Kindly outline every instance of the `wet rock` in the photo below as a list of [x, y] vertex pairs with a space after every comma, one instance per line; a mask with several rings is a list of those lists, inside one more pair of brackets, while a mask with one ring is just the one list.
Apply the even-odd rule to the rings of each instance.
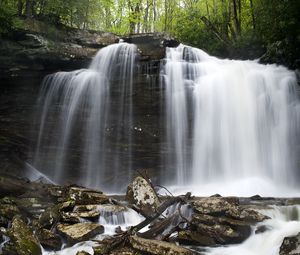
[[299, 255], [300, 253], [300, 234], [299, 232], [296, 236], [286, 237], [284, 239], [280, 247], [280, 251], [279, 254], [282, 255]]
[[7, 195], [14, 196], [14, 195], [17, 196], [25, 193], [28, 189], [28, 181], [20, 178], [3, 175], [1, 175], [0, 178], [0, 197], [3, 197]]
[[[41, 255], [42, 253], [39, 242], [38, 241], [34, 235], [32, 230], [31, 229], [21, 218], [17, 217], [15, 217], [12, 222], [12, 224], [11, 228], [7, 231], [7, 235], [10, 237], [10, 241], [7, 245], [3, 254], [13, 254], [16, 252], [16, 254], [23, 255]], [[13, 251], [10, 253], [9, 249]]]
[[109, 199], [103, 192], [79, 187], [71, 187], [69, 190], [68, 198], [71, 200], [75, 201], [76, 205], [82, 205], [99, 204], [103, 204], [109, 202]]
[[178, 232], [178, 241], [183, 244], [193, 245], [210, 246], [216, 245], [216, 241], [211, 237], [210, 236], [205, 234], [206, 233], [200, 233], [196, 231], [186, 230], [182, 230]]
[[36, 235], [42, 246], [45, 248], [53, 250], [58, 250], [61, 248], [62, 244], [60, 237], [51, 231], [47, 229], [38, 229], [40, 230], [36, 231]]
[[75, 254], [78, 255], [89, 255], [91, 254], [85, 251], [79, 251]]
[[111, 252], [110, 251], [110, 255], [141, 255], [143, 254], [129, 247], [125, 247], [123, 248], [117, 249]]
[[89, 220], [95, 220], [99, 218], [100, 214], [100, 212], [97, 206], [98, 205], [83, 205], [79, 206], [75, 206], [73, 212], [70, 214], [81, 218], [91, 219]]
[[130, 247], [116, 247], [116, 248], [111, 250], [111, 246], [110, 246], [106, 244], [103, 244], [100, 246], [93, 247], [94, 253], [94, 255], [101, 255], [105, 254], [114, 255], [142, 255], [145, 253], [142, 253]]
[[197, 232], [213, 238], [216, 243], [224, 244], [225, 243], [239, 243], [245, 240], [250, 236], [251, 232], [251, 225], [250, 223], [225, 217], [215, 217], [207, 215], [194, 215], [192, 219], [192, 224], [197, 227]]
[[270, 227], [263, 225], [259, 226], [258, 226], [255, 231], [255, 234], [258, 234], [263, 233], [271, 229], [270, 228]]
[[60, 222], [73, 224], [80, 223], [81, 221], [80, 217], [75, 214], [72, 214], [72, 212], [63, 212], [61, 213]]
[[235, 208], [233, 207], [226, 211], [226, 216], [229, 217], [243, 221], [246, 221], [252, 223], [256, 223], [265, 220], [270, 218], [256, 211], [251, 209], [247, 209], [236, 207]]
[[5, 223], [5, 219], [9, 219], [10, 220], [16, 215], [22, 214], [21, 213], [18, 207], [16, 206], [11, 198], [6, 197], [0, 200], [0, 217], [2, 217], [2, 218]]
[[41, 213], [42, 213], [53, 204], [43, 201], [43, 199], [39, 198], [32, 197], [30, 198], [22, 198], [16, 199], [14, 200], [18, 208], [19, 208], [27, 215], [29, 215], [33, 217], [38, 218]]
[[40, 215], [39, 219], [39, 223], [40, 227], [45, 228], [50, 228], [60, 220], [61, 216], [60, 209], [60, 205], [54, 205], [53, 207], [49, 208]]
[[204, 214], [215, 215], [221, 215], [225, 213], [228, 210], [235, 207], [238, 203], [238, 198], [233, 197], [231, 198], [213, 197], [210, 197], [206, 198], [202, 198], [195, 201], [192, 204], [196, 212]]
[[177, 47], [179, 44], [179, 42], [169, 36], [165, 34], [159, 33], [150, 33], [148, 34], [140, 34], [132, 35], [128, 37], [124, 37], [122, 38], [125, 42], [132, 43], [136, 44], [142, 57], [142, 59], [153, 60], [159, 60], [164, 58], [165, 56], [165, 48], [168, 47]]
[[100, 205], [97, 205], [97, 210], [98, 210], [110, 213], [118, 213], [126, 211], [128, 209], [125, 206], [112, 204], [104, 204]]
[[135, 236], [131, 236], [129, 239], [131, 244], [133, 248], [144, 253], [147, 253], [155, 255], [170, 255], [168, 254], [177, 255], [191, 255], [195, 254], [190, 250], [176, 245], [175, 244], [162, 241], [145, 239]]
[[57, 224], [62, 217], [63, 211], [66, 210], [71, 210], [74, 208], [75, 202], [71, 200], [61, 203], [57, 204], [49, 208], [42, 213], [39, 218], [39, 226], [42, 228], [50, 228], [54, 225]]
[[104, 228], [103, 226], [96, 223], [79, 223], [72, 225], [60, 224], [57, 226], [57, 230], [64, 236], [65, 236], [69, 244], [73, 244], [78, 242], [85, 241], [93, 237], [98, 234], [102, 234], [104, 232]]
[[128, 188], [126, 197], [128, 201], [132, 201], [140, 208], [142, 213], [145, 215], [149, 215], [153, 214], [158, 207], [160, 203], [159, 199], [156, 193], [146, 179], [143, 178], [139, 176], [133, 180], [131, 187]]
[[26, 34], [25, 34], [23, 38], [19, 42], [22, 46], [31, 47], [29, 48], [34, 48], [47, 47], [48, 43], [46, 39], [45, 41], [45, 38], [39, 35], [29, 34], [30, 33]]

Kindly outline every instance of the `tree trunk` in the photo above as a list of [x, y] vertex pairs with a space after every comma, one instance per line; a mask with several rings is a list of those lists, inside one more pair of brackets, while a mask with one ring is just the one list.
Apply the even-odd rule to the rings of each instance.
[[240, 13], [239, 9], [238, 11], [238, 7], [239, 3], [238, 5], [237, 0], [233, 0], [233, 5], [234, 21], [236, 30], [236, 34], [239, 35], [240, 35], [241, 30], [241, 26], [240, 21], [238, 15], [238, 13]]
[[254, 12], [253, 0], [250, 0], [250, 4], [251, 10], [252, 22], [253, 28], [255, 31], [256, 26], [256, 22]]
[[23, 4], [22, 0], [18, 0], [17, 8], [18, 12], [17, 10], [18, 14], [19, 17], [22, 16], [23, 12]]
[[32, 16], [32, 0], [26, 0], [25, 7], [25, 12], [26, 18], [31, 18]]

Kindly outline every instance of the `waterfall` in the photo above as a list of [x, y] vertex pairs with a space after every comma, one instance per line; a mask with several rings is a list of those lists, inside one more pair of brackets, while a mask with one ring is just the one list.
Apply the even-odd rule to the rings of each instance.
[[[137, 51], [135, 44], [119, 43], [102, 48], [94, 58], [89, 68], [68, 72], [58, 72], [45, 78], [38, 105], [42, 112], [38, 117], [38, 136], [33, 163], [34, 167], [48, 174], [51, 179], [59, 183], [64, 183], [66, 176], [70, 180], [74, 179], [78, 183], [86, 186], [102, 188], [109, 190], [115, 190], [120, 184], [117, 179], [121, 177], [123, 184], [130, 180], [129, 170], [131, 170], [131, 144], [133, 143], [131, 133], [133, 112], [132, 93], [133, 76]], [[120, 164], [120, 154], [128, 159]], [[114, 162], [107, 166], [107, 161]]]
[[[279, 187], [287, 186], [291, 187], [297, 183], [296, 164], [298, 139], [297, 135], [299, 115], [299, 102], [296, 92], [296, 78], [294, 73], [281, 66], [259, 64], [255, 61], [241, 61], [215, 58], [196, 48], [181, 45], [176, 48], [167, 48], [165, 63], [162, 68], [163, 85], [165, 89], [165, 99], [167, 143], [171, 152], [166, 161], [166, 169], [172, 169], [176, 174], [170, 175], [174, 177], [170, 185], [188, 185], [189, 192], [192, 186], [196, 187], [195, 193], [206, 193], [210, 194], [218, 192], [229, 195], [252, 195], [258, 192], [263, 195], [284, 195]], [[234, 189], [234, 183], [240, 188]]]

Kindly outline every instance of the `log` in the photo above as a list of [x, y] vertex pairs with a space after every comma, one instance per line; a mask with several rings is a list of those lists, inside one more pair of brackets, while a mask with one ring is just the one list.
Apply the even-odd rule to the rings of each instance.
[[146, 252], [153, 255], [191, 255], [198, 254], [189, 249], [178, 246], [172, 243], [164, 242], [166, 241], [152, 240], [146, 239], [136, 236], [131, 236], [129, 239], [130, 243], [134, 249], [138, 250], [142, 252]]

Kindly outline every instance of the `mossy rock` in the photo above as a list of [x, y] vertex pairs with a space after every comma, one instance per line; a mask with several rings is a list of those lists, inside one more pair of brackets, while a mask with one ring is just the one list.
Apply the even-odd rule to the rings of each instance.
[[[34, 235], [32, 229], [19, 217], [17, 216], [13, 219], [11, 228], [8, 230], [7, 234], [10, 238], [10, 243], [9, 241], [8, 247], [10, 247], [19, 255], [41, 255], [42, 253], [40, 245], [38, 241]], [[2, 254], [14, 254], [7, 251]]]

